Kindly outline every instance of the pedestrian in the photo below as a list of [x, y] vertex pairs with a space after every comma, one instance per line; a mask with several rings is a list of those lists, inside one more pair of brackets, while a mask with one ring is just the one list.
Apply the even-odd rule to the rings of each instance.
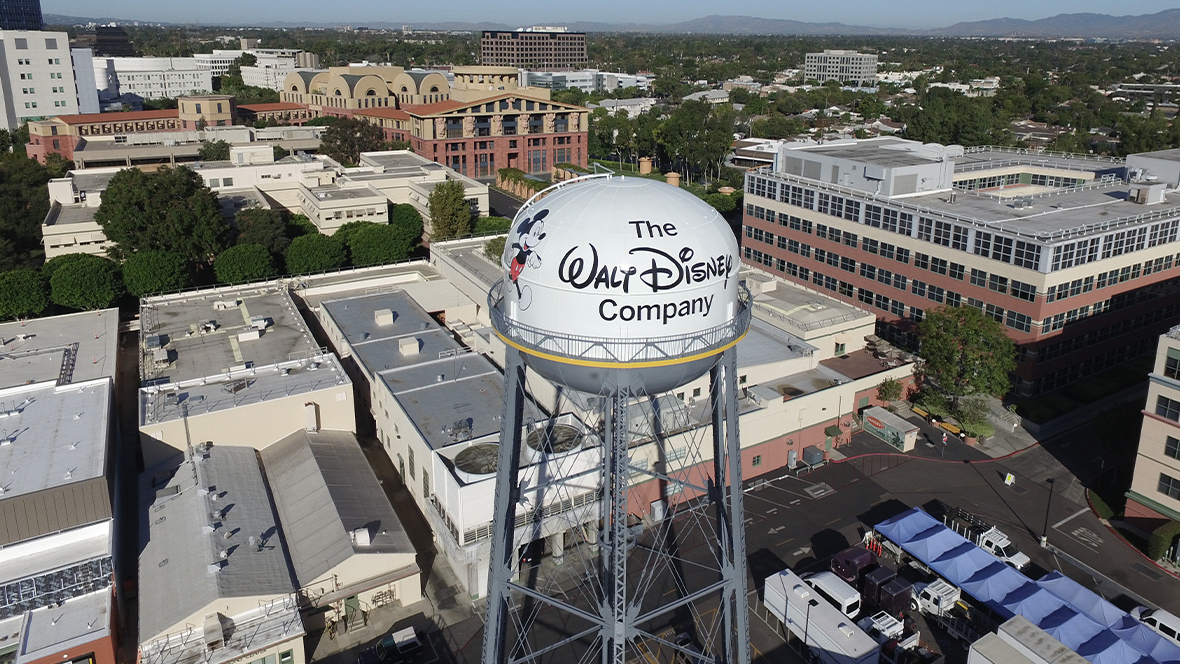
[[947, 433], [944, 431], [942, 434], [942, 445], [946, 445], [948, 440]]

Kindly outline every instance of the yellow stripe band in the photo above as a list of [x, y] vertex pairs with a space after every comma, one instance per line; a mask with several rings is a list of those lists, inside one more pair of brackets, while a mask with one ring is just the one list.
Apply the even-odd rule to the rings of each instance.
[[649, 368], [669, 366], [687, 363], [719, 354], [734, 346], [746, 335], [746, 331], [732, 341], [714, 350], [672, 359], [656, 360], [637, 362], [614, 362], [568, 358], [539, 351], [522, 345], [507, 338], [496, 329], [495, 334], [507, 344], [526, 354], [558, 363], [578, 366], [602, 368]]

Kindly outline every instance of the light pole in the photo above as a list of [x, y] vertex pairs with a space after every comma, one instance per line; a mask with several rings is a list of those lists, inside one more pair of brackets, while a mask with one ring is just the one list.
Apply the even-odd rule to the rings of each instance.
[[1047, 482], [1049, 486], [1049, 492], [1047, 500], [1043, 531], [1040, 543], [1042, 547], [1047, 547], [1047, 533], [1049, 517], [1053, 493], [1054, 482], [1054, 478], [1048, 478]]
[[808, 637], [810, 620], [809, 617], [811, 608], [819, 603], [813, 598], [808, 600], [805, 616], [805, 629], [803, 641], [803, 646], [806, 650], [808, 647]]

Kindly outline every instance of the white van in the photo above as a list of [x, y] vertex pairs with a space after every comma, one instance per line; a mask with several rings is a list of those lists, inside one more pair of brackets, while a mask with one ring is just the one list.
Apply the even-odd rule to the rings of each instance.
[[801, 576], [815, 591], [850, 618], [855, 619], [860, 612], [861, 604], [860, 593], [846, 582], [830, 571], [821, 571]]
[[1180, 646], [1180, 618], [1162, 609], [1151, 609], [1144, 607], [1138, 607], [1131, 612], [1135, 618], [1169, 640]]

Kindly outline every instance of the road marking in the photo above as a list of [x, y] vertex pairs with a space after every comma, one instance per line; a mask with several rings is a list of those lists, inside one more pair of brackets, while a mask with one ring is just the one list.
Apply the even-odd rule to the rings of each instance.
[[1103, 543], [1103, 539], [1098, 536], [1094, 531], [1084, 527], [1080, 527], [1073, 530], [1070, 534], [1076, 539], [1095, 548], [1099, 547]]
[[789, 538], [780, 542], [776, 545], [780, 547], [784, 546], [795, 539], [796, 538]]
[[779, 509], [777, 507], [767, 510], [766, 513], [767, 515], [776, 513]]
[[801, 499], [796, 499], [792, 501], [791, 500], [790, 505], [795, 505], [801, 502]]
[[812, 547], [807, 546], [806, 547], [802, 547], [794, 551], [791, 555], [795, 557], [801, 556], [806, 554], [810, 552]]
[[1062, 520], [1053, 525], [1053, 529], [1057, 529], [1069, 521], [1084, 513], [1089, 511], [1089, 508], [1083, 508]]
[[841, 520], [841, 518], [836, 518], [826, 523], [825, 525], [828, 526], [835, 524]]
[[778, 533], [785, 529], [785, 526], [771, 528], [767, 530], [768, 535], [773, 535]]

